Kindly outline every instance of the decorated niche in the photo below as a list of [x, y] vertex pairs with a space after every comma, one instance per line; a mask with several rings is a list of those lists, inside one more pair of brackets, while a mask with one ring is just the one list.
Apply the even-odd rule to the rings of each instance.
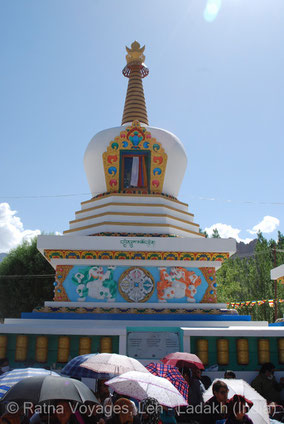
[[167, 161], [167, 155], [162, 146], [151, 134], [146, 128], [141, 126], [139, 121], [133, 121], [132, 125], [121, 131], [119, 136], [114, 138], [110, 143], [106, 152], [103, 153], [103, 160], [107, 190], [108, 192], [137, 193], [145, 194], [150, 193], [162, 193]]

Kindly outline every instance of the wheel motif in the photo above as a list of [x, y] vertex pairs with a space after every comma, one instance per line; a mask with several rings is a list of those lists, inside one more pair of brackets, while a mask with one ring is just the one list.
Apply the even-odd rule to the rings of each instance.
[[132, 267], [125, 271], [120, 277], [118, 286], [120, 294], [126, 301], [131, 302], [146, 302], [151, 296], [154, 290], [155, 286], [154, 280], [150, 272], [140, 267]]

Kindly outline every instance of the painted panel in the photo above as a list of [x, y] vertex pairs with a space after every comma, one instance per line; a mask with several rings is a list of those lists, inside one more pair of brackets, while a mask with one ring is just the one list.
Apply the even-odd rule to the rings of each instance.
[[[111, 140], [106, 152], [103, 153], [103, 159], [107, 192], [130, 192], [137, 191], [144, 193], [162, 193], [167, 161], [167, 155], [162, 146], [151, 134], [145, 127], [141, 127], [139, 121], [133, 121], [133, 123], [120, 132], [120, 135]], [[149, 154], [148, 170], [150, 174], [148, 177], [150, 180], [147, 188], [143, 185], [135, 184], [135, 187], [124, 188], [120, 180], [124, 179], [124, 172], [121, 159], [121, 155], [124, 151], [133, 153], [137, 157], [142, 153]], [[139, 171], [141, 167], [141, 163], [139, 161]]]
[[57, 267], [57, 272], [55, 286], [55, 295], [54, 300], [58, 301], [89, 302], [133, 302], [137, 303], [141, 302], [162, 303], [187, 303], [216, 302], [216, 293], [215, 268], [193, 268], [179, 267], [175, 266], [171, 267], [107, 266], [74, 266], [62, 265]]

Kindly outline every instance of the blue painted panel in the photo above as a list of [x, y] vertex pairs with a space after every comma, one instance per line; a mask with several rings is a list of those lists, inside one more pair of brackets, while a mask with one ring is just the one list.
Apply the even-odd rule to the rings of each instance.
[[[63, 286], [70, 301], [94, 302], [149, 302], [154, 303], [158, 302], [165, 303], [197, 303], [201, 302], [208, 287], [208, 283], [200, 268], [170, 267], [147, 267], [107, 266], [74, 266], [69, 272], [64, 281]], [[213, 281], [214, 277], [210, 276], [210, 285]]]

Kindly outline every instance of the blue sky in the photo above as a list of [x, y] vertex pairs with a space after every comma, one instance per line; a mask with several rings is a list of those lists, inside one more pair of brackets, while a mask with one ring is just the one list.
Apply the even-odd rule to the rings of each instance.
[[1, 48], [0, 93], [1, 160], [0, 175], [0, 250], [5, 251], [36, 231], [61, 232], [67, 228], [81, 202], [89, 199], [89, 189], [83, 167], [83, 155], [89, 141], [100, 130], [120, 124], [127, 84], [121, 72], [125, 64], [125, 46], [136, 40], [146, 45], [145, 56], [151, 74], [143, 81], [150, 125], [167, 129], [181, 138], [187, 152], [189, 164], [179, 196], [180, 200], [189, 203], [189, 208], [202, 228], [212, 228], [218, 224], [223, 236], [234, 235], [243, 241], [255, 236], [247, 231], [263, 230], [266, 237], [276, 237], [277, 230], [283, 230], [284, 215], [283, 182], [283, 121], [284, 99], [283, 76], [284, 0], [146, 0], [142, 1], [132, 0], [3, 0], [0, 4], [0, 40]]

